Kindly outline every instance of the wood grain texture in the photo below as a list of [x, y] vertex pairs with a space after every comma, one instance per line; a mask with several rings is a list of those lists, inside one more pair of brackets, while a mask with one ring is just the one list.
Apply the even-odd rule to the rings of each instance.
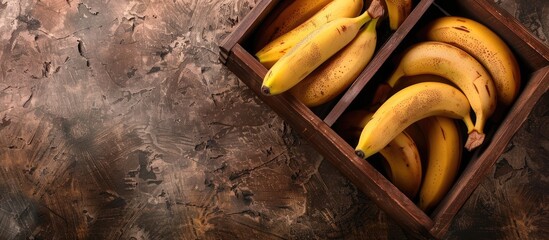
[[[218, 45], [259, 1], [247, 0], [198, 1], [194, 0], [134, 1], [50, 0], [0, 0], [0, 239], [366, 239], [404, 239], [405, 235], [402, 230], [277, 115], [263, 103], [219, 61]], [[459, 212], [448, 233], [448, 238], [540, 239], [547, 235], [546, 177], [549, 133], [547, 129], [549, 96], [545, 94], [492, 170]], [[540, 0], [497, 0], [547, 44], [549, 3]]]

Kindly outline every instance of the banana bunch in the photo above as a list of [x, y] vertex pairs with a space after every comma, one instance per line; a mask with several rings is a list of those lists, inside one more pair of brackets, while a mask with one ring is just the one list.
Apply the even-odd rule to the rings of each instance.
[[[420, 156], [420, 151], [413, 136], [413, 127], [400, 133], [386, 146], [379, 152], [383, 160], [382, 164], [387, 178], [402, 192], [411, 199], [414, 199], [420, 188], [422, 177], [422, 164]], [[360, 137], [361, 131], [364, 127], [371, 119], [373, 113], [362, 109], [345, 112], [334, 125], [334, 129], [349, 143], [355, 143]]]
[[[268, 69], [272, 67], [279, 59], [287, 53], [295, 46], [309, 35], [320, 27], [336, 19], [357, 17], [361, 11], [363, 6], [363, 0], [333, 0], [326, 5], [312, 16], [302, 23], [283, 34], [270, 41], [257, 52], [256, 51], [255, 56], [259, 61], [263, 65]], [[264, 35], [263, 30], [260, 35]], [[333, 37], [335, 35], [329, 35]]]
[[500, 116], [503, 110], [511, 105], [516, 98], [520, 89], [520, 70], [514, 55], [504, 41], [486, 26], [467, 18], [451, 16], [446, 16], [434, 20], [419, 32], [420, 42], [407, 49], [403, 54], [398, 65], [385, 83], [385, 87], [380, 87], [381, 95], [379, 102], [383, 101], [391, 93], [386, 89], [392, 89], [403, 82], [409, 81], [411, 76], [424, 75], [433, 75], [443, 79], [460, 89], [467, 97], [474, 113], [475, 121], [474, 128], [470, 129], [465, 146], [470, 151], [483, 143], [484, 139], [484, 128], [490, 117], [498, 110]]
[[378, 152], [406, 128], [418, 121], [425, 118], [433, 116], [443, 116], [462, 120], [469, 132], [474, 130], [474, 125], [470, 113], [470, 103], [466, 96], [459, 89], [448, 84], [437, 82], [422, 82], [406, 87], [390, 96], [374, 113], [369, 121], [362, 130], [358, 143], [356, 144], [355, 151], [359, 157], [366, 158]]
[[[420, 119], [400, 132], [384, 147], [377, 153], [367, 157], [371, 161], [377, 161], [376, 155], [380, 154], [385, 175], [396, 187], [408, 197], [416, 202], [422, 210], [429, 211], [443, 198], [452, 185], [459, 170], [462, 151], [461, 144], [462, 138], [457, 123], [451, 118], [438, 115]], [[345, 112], [334, 125], [334, 130], [345, 140], [351, 144], [357, 144], [362, 135], [362, 131], [367, 124], [375, 119], [374, 114], [367, 110], [359, 109]], [[454, 87], [441, 83], [435, 83], [435, 85], [443, 84], [446, 89], [452, 91], [458, 91]], [[418, 89], [405, 90], [410, 93], [415, 93]], [[461, 96], [461, 101], [466, 104], [465, 97]], [[427, 88], [429, 83], [424, 83]]]
[[[484, 142], [484, 129], [498, 108], [502, 111], [513, 103], [520, 89], [520, 70], [514, 55], [504, 41], [484, 25], [466, 18], [449, 16], [434, 20], [419, 32], [419, 40], [408, 48], [400, 55], [396, 65], [389, 74], [387, 80], [378, 85], [373, 101], [367, 108], [373, 112], [366, 121], [357, 117], [356, 121], [363, 124], [358, 141], [354, 144], [356, 154], [360, 157], [366, 159], [394, 144], [396, 137], [404, 133], [409, 134], [416, 144], [424, 171], [415, 201], [419, 208], [427, 212], [433, 209], [450, 189], [459, 171], [463, 147], [470, 151]], [[460, 123], [466, 128], [466, 132], [461, 132]], [[416, 178], [410, 177], [408, 181], [417, 182]], [[414, 124], [416, 132], [412, 134], [411, 128]], [[464, 144], [465, 133], [467, 138]]]
[[[431, 210], [441, 200], [451, 187], [459, 170], [463, 146], [460, 129], [455, 119], [461, 119], [469, 129], [473, 129], [474, 125], [470, 117], [470, 105], [468, 99], [458, 88], [446, 83], [431, 81], [424, 81], [404, 87], [392, 95], [373, 112], [368, 112], [361, 114], [356, 110], [343, 114], [333, 127], [349, 143], [356, 145], [355, 153], [362, 158], [367, 159], [379, 153], [385, 160], [385, 174], [390, 181], [409, 198], [417, 203], [418, 207], [426, 212]], [[432, 79], [425, 74], [427, 80]]]
[[519, 66], [514, 55], [505, 42], [494, 32], [484, 25], [471, 19], [453, 16], [446, 16], [435, 20], [423, 29], [421, 38], [425, 40], [444, 42], [450, 44], [463, 50], [472, 56], [485, 67], [492, 78], [495, 85], [498, 103], [506, 107], [510, 106], [516, 98], [520, 89], [521, 79]]
[[423, 41], [412, 46], [405, 52], [398, 65], [386, 83], [392, 87], [396, 85], [403, 76], [409, 76], [425, 74], [430, 74], [442, 77], [450, 81], [458, 87], [466, 95], [475, 115], [475, 123], [473, 128], [469, 129], [469, 137], [465, 146], [470, 150], [479, 146], [484, 140], [484, 128], [487, 120], [491, 116], [495, 109], [497, 101], [494, 83], [490, 75], [485, 69], [474, 57], [457, 47], [446, 43], [435, 41]]
[[364, 12], [360, 16], [352, 18], [342, 18], [334, 20], [318, 28], [293, 47], [274, 64], [265, 75], [261, 89], [263, 94], [268, 95], [272, 95], [279, 94], [288, 90], [302, 80], [323, 63], [347, 45], [356, 37], [363, 25], [371, 20], [371, 18], [368, 12]]
[[255, 52], [255, 57], [268, 71], [264, 77], [261, 92], [266, 95], [276, 95], [287, 91], [308, 107], [317, 107], [334, 99], [347, 89], [360, 74], [373, 57], [377, 46], [377, 32], [378, 20], [387, 14], [390, 27], [393, 31], [400, 26], [406, 17], [410, 14], [412, 7], [412, 0], [372, 0], [367, 10], [361, 13], [364, 4], [363, 0], [341, 0], [323, 1], [297, 0], [282, 6], [277, 17], [269, 16], [259, 27], [260, 31], [254, 33], [254, 40], [251, 44]]
[[[425, 26], [417, 33], [418, 39], [401, 54], [395, 67], [389, 72], [386, 80], [379, 84], [371, 103], [362, 110], [349, 111], [343, 114], [334, 126], [334, 130], [355, 147], [355, 152], [359, 157], [373, 161], [382, 157], [381, 165], [388, 179], [424, 211], [431, 211], [449, 191], [460, 169], [463, 148], [472, 151], [485, 141], [485, 127], [513, 103], [520, 89], [520, 68], [511, 50], [499, 36], [481, 23], [463, 17], [447, 16], [436, 19]], [[364, 12], [362, 0], [296, 0], [287, 4], [278, 15], [264, 22], [252, 43], [257, 60], [268, 70], [263, 79], [261, 91], [265, 95], [276, 95], [287, 91], [306, 106], [317, 107], [334, 99], [353, 83], [373, 57], [378, 43], [377, 32], [379, 20], [386, 15], [391, 30], [396, 30], [411, 13], [412, 0], [373, 0]]]
[[377, 20], [385, 13], [380, 0], [374, 0], [366, 11], [360, 13], [363, 6], [363, 0], [333, 0], [327, 4], [309, 19], [293, 29], [269, 42], [255, 54], [256, 58], [269, 70], [264, 77], [261, 90], [264, 95], [275, 95], [292, 89], [292, 94], [306, 105], [311, 107], [320, 105], [333, 99], [352, 83], [371, 59], [376, 48], [377, 38], [376, 30]]
[[298, 83], [290, 89], [290, 93], [308, 107], [315, 107], [329, 102], [340, 94], [356, 79], [372, 58], [376, 49], [377, 39], [376, 28], [378, 19], [372, 19], [358, 34], [351, 42]]

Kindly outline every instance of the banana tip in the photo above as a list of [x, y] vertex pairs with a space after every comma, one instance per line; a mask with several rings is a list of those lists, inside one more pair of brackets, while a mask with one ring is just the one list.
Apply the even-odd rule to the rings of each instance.
[[365, 157], [365, 155], [363, 151], [361, 150], [355, 150], [355, 154], [361, 158], [364, 159]]
[[261, 88], [261, 93], [268, 96], [271, 95], [270, 88], [266, 86], [263, 85]]

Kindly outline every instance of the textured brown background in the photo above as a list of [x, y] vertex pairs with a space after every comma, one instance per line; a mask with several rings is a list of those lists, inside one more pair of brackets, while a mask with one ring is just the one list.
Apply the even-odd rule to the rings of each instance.
[[[278, 116], [265, 105], [218, 60], [218, 44], [255, 5], [257, 0], [221, 0], [217, 1], [175, 0], [154, 1], [148, 0], [0, 0], [0, 239], [370, 239], [404, 239], [403, 231], [395, 224], [302, 139]], [[541, 239], [549, 235], [547, 210], [549, 129], [549, 96], [545, 94], [489, 175], [481, 184], [458, 214], [447, 235], [448, 239]], [[549, 2], [542, 0], [495, 0], [547, 44], [549, 35]]]

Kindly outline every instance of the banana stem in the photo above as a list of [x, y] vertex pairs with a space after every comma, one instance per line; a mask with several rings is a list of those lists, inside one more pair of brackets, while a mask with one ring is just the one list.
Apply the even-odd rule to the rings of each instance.
[[380, 17], [384, 15], [384, 11], [385, 11], [380, 0], [373, 0], [367, 10], [357, 17], [358, 20], [360, 25], [363, 25], [373, 19], [379, 19]]
[[366, 12], [368, 12], [371, 18], [378, 19], [384, 15], [385, 13], [385, 9], [381, 0], [373, 0], [370, 5]]
[[369, 11], [366, 11], [360, 15], [357, 17], [356, 17], [360, 26], [361, 26], [368, 22], [372, 19], [369, 13], [367, 12]]
[[371, 32], [375, 31], [377, 26], [378, 18], [373, 18], [368, 24], [366, 28], [366, 31], [371, 31]]

